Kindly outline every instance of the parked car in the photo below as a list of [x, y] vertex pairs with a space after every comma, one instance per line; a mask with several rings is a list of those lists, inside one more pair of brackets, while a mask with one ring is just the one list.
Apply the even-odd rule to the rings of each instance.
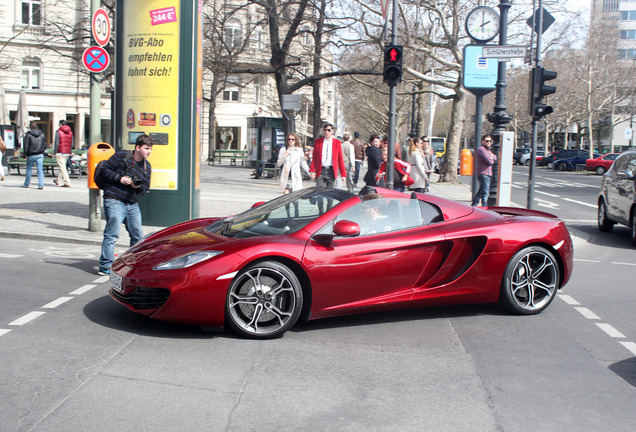
[[629, 150], [620, 154], [610, 168], [603, 176], [601, 182], [601, 188], [598, 199], [598, 226], [601, 232], [610, 232], [616, 223], [625, 225], [631, 228], [631, 243], [636, 247], [636, 150]]
[[[529, 165], [530, 163], [531, 153], [527, 153], [520, 157], [519, 163], [522, 165]], [[536, 161], [537, 165], [540, 162], [541, 158], [545, 156], [545, 152], [541, 150], [537, 150], [536, 155]]]
[[[587, 152], [584, 154], [580, 154], [576, 156], [568, 158], [559, 159], [555, 159], [553, 163], [553, 169], [561, 171], [572, 171], [576, 170], [577, 165], [581, 165], [582, 168], [589, 158], [589, 154]], [[599, 157], [599, 154], [593, 154], [594, 158]]]
[[530, 154], [531, 150], [531, 148], [517, 148], [514, 150], [513, 159], [513, 164], [523, 164], [520, 160], [524, 155], [529, 154]]
[[593, 159], [586, 160], [585, 165], [585, 169], [589, 171], [595, 171], [599, 175], [603, 175], [611, 166], [616, 159], [620, 153], [609, 153]]
[[549, 168], [553, 168], [553, 164], [555, 160], [570, 158], [580, 155], [589, 153], [587, 150], [571, 149], [567, 149], [552, 153], [542, 158], [540, 165], [545, 166]]
[[281, 336], [299, 319], [314, 319], [367, 311], [442, 304], [498, 303], [515, 314], [537, 314], [547, 307], [570, 278], [573, 260], [573, 247], [570, 235], [563, 221], [547, 213], [520, 208], [500, 207], [479, 208], [428, 194], [406, 194], [377, 187], [377, 194], [357, 195], [339, 189], [312, 187], [278, 197], [233, 217], [196, 219], [178, 224], [150, 235], [118, 257], [110, 268], [111, 297], [134, 312], [156, 319], [215, 327], [229, 327], [241, 336], [260, 339]]

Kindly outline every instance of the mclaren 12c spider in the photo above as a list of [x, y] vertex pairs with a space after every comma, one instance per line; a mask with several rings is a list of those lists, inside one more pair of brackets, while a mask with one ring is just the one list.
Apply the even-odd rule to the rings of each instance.
[[252, 338], [271, 338], [281, 336], [301, 318], [306, 320], [367, 311], [436, 305], [476, 303], [497, 303], [515, 314], [536, 314], [545, 309], [570, 278], [573, 261], [573, 247], [570, 235], [563, 221], [547, 213], [518, 208], [499, 207], [477, 208], [439, 197], [425, 194], [407, 194], [380, 188], [369, 194], [356, 195], [343, 190], [311, 187], [256, 205], [241, 214], [226, 218], [202, 218], [181, 223], [152, 234], [121, 255], [113, 264], [110, 275], [111, 297], [131, 310], [155, 319], [213, 327], [229, 327], [241, 336]]

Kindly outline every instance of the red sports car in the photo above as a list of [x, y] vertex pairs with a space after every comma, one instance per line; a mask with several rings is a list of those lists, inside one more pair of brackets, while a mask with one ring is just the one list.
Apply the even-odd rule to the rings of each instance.
[[602, 175], [609, 170], [609, 169], [619, 155], [621, 153], [608, 153], [592, 159], [587, 159], [585, 163], [585, 169], [589, 171], [595, 171], [598, 175]]
[[572, 271], [573, 249], [570, 235], [563, 221], [547, 213], [518, 208], [477, 208], [427, 194], [406, 194], [381, 188], [363, 195], [355, 195], [344, 190], [313, 187], [285, 195], [230, 218], [206, 218], [188, 221], [154, 233], [121, 255], [113, 264], [110, 275], [112, 298], [136, 312], [156, 319], [216, 327], [228, 326], [240, 335], [253, 338], [278, 337], [291, 328], [299, 318], [314, 319], [373, 310], [466, 303], [498, 303], [516, 314], [536, 314], [546, 308], [569, 279]]

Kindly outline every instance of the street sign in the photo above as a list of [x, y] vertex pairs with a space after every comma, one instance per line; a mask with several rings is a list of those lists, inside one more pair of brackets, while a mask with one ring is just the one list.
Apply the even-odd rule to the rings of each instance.
[[111, 27], [109, 18], [107, 12], [102, 8], [98, 8], [95, 12], [92, 19], [92, 34], [94, 39], [98, 45], [103, 47], [109, 42], [111, 33]]
[[97, 73], [104, 71], [108, 67], [109, 63], [109, 54], [104, 48], [100, 47], [88, 47], [84, 52], [82, 56], [82, 63], [90, 72]]
[[300, 95], [296, 94], [288, 94], [286, 95], [282, 95], [282, 106], [283, 110], [301, 110]]
[[631, 140], [632, 138], [632, 132], [633, 132], [631, 127], [626, 127], [624, 131], [624, 139], [627, 140]]
[[539, 34], [539, 18], [542, 14], [543, 19], [542, 22], [542, 34], [555, 22], [555, 18], [544, 8], [542, 8], [543, 12], [541, 15], [541, 9], [537, 9], [534, 14], [534, 15], [529, 18], [526, 22], [528, 26], [532, 27], [533, 23], [533, 18], [534, 16], [534, 29], [535, 33]]
[[389, 0], [380, 0], [380, 2], [382, 13], [383, 18], [387, 19], [386, 18], [389, 10]]
[[490, 60], [482, 56], [482, 45], [465, 45], [463, 53], [463, 63], [462, 84], [466, 89], [475, 95], [482, 96], [487, 94], [495, 90], [498, 73], [498, 61], [494, 60]]
[[503, 45], [487, 45], [483, 46], [482, 57], [487, 58], [525, 58], [527, 50], [525, 46]]

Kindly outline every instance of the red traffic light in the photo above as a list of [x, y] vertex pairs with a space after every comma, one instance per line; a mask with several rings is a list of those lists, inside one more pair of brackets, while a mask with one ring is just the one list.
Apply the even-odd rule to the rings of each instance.
[[402, 61], [403, 47], [396, 45], [388, 45], [384, 47], [384, 67], [383, 72], [384, 82], [390, 85], [395, 85], [401, 82], [402, 70]]

